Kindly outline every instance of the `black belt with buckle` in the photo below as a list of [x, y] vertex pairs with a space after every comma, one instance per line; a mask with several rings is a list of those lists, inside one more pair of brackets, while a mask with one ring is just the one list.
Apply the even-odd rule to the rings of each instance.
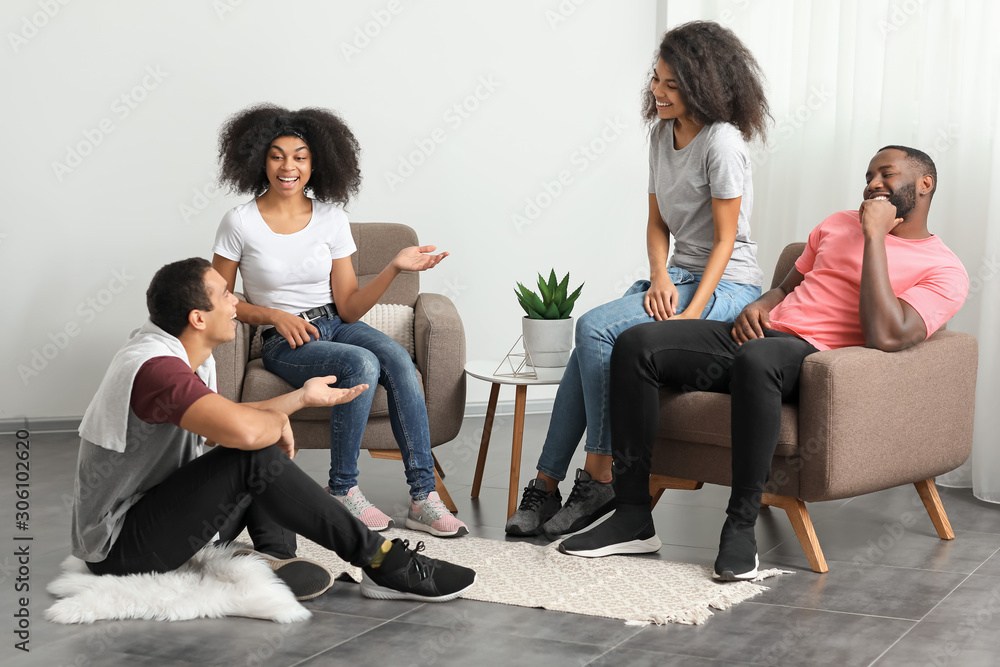
[[[335, 304], [331, 303], [304, 311], [296, 315], [310, 322], [321, 317], [333, 317], [337, 316], [337, 310]], [[273, 326], [262, 332], [261, 337], [262, 341], [266, 341], [271, 337], [278, 334], [277, 329]]]

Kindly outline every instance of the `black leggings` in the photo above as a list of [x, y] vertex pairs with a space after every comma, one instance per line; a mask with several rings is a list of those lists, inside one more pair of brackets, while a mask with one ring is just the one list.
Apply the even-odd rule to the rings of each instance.
[[296, 465], [276, 445], [251, 452], [218, 446], [211, 451], [184, 465], [144, 495], [126, 514], [122, 529], [106, 559], [87, 566], [95, 574], [124, 574], [171, 571], [181, 566], [217, 533], [232, 532], [234, 523], [242, 522], [251, 504], [281, 527], [299, 534], [335, 552], [342, 559], [358, 566], [368, 565], [384, 540], [371, 531]]
[[767, 329], [764, 337], [739, 345], [729, 335], [733, 324], [703, 320], [679, 320], [642, 324], [625, 331], [616, 341], [611, 358], [611, 428], [618, 503], [649, 505], [651, 500], [648, 483], [653, 445], [659, 424], [659, 387], [666, 387], [681, 391], [705, 391], [731, 394], [733, 489], [761, 490], [767, 480], [780, 429], [782, 402], [797, 397], [800, 369], [804, 358], [818, 349], [794, 335]]

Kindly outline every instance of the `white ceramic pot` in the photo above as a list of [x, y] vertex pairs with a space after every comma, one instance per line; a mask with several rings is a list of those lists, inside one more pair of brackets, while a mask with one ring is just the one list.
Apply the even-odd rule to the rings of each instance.
[[534, 366], [543, 368], [566, 367], [572, 351], [574, 340], [574, 318], [551, 320], [532, 319], [528, 317], [522, 317], [523, 345], [530, 355]]

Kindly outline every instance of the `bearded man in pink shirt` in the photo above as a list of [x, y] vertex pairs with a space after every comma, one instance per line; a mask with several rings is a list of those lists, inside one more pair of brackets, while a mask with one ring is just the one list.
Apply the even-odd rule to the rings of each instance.
[[714, 577], [727, 581], [754, 579], [758, 563], [754, 526], [780, 431], [782, 402], [797, 398], [800, 368], [805, 357], [820, 350], [861, 345], [889, 352], [908, 348], [926, 339], [959, 310], [968, 292], [969, 278], [959, 259], [927, 227], [928, 210], [937, 184], [936, 166], [925, 152], [894, 144], [881, 149], [869, 163], [860, 209], [833, 213], [810, 233], [806, 248], [782, 283], [746, 307], [732, 324], [702, 320], [662, 321], [639, 325], [621, 335], [613, 348], [611, 368], [611, 430], [615, 461], [617, 509], [608, 520], [562, 542], [561, 552], [585, 557], [655, 552], [661, 545], [653, 526], [648, 485], [652, 447], [659, 423], [659, 388], [696, 389], [732, 394], [732, 487]]

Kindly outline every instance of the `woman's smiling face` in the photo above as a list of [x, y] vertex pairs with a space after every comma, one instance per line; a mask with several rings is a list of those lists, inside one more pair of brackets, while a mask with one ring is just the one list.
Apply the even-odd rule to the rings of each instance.
[[651, 79], [650, 89], [654, 96], [658, 117], [662, 119], [672, 119], [683, 118], [687, 115], [688, 111], [679, 91], [678, 86], [671, 69], [662, 59], [658, 59], [657, 64]]
[[301, 138], [294, 136], [282, 136], [274, 140], [269, 148], [266, 160], [266, 174], [272, 191], [284, 195], [289, 195], [302, 192], [310, 177], [312, 170], [312, 157], [308, 146]]

